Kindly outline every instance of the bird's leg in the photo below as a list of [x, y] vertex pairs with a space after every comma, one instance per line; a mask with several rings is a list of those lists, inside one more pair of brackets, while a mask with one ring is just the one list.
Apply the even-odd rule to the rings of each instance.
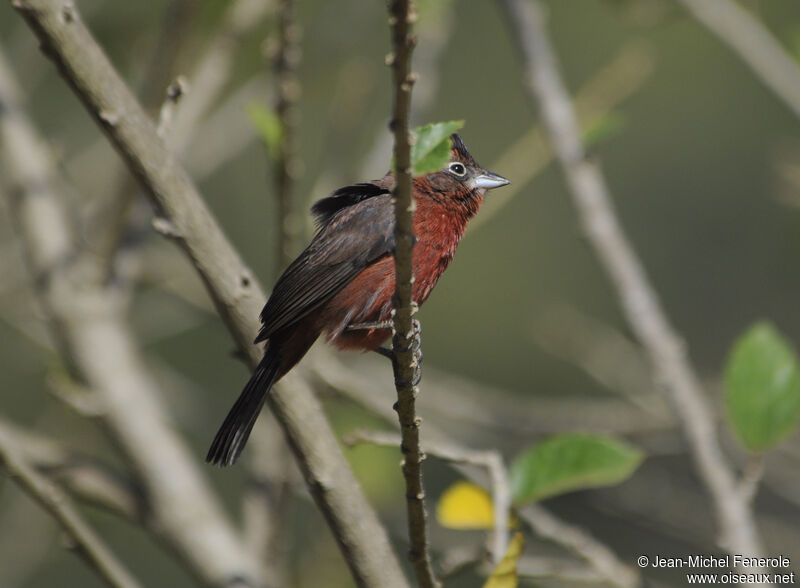
[[345, 328], [346, 331], [368, 330], [381, 329], [391, 329], [393, 325], [392, 321], [373, 321], [375, 322], [356, 323], [348, 324]]
[[[410, 383], [413, 386], [417, 386], [421, 380], [421, 366], [423, 358], [421, 347], [421, 325], [418, 320], [412, 319], [412, 336], [409, 346], [401, 351], [413, 350], [415, 361], [414, 375]], [[347, 325], [344, 330], [348, 331], [383, 329], [393, 329], [393, 321], [376, 321], [374, 322], [356, 323]], [[389, 359], [392, 363], [396, 381], [398, 379], [396, 375], [397, 369], [396, 355], [392, 348], [379, 347], [373, 350], [380, 355]]]
[[[345, 331], [371, 330], [376, 329], [392, 329], [393, 325], [392, 321], [388, 320], [386, 321], [379, 321], [350, 324], [345, 327]], [[378, 347], [373, 351], [389, 359], [394, 363], [394, 355], [393, 350], [382, 347]]]

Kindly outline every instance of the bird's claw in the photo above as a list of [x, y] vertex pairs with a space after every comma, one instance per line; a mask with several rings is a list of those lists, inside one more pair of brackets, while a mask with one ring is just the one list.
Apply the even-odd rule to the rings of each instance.
[[[421, 345], [421, 325], [418, 320], [412, 319], [412, 334], [408, 346], [402, 347], [398, 346], [396, 351], [403, 352], [412, 351], [414, 358], [414, 369], [413, 374], [410, 380], [399, 378], [398, 373], [397, 356], [393, 348], [378, 347], [374, 351], [387, 358], [392, 362], [393, 370], [395, 377], [395, 385], [403, 387], [416, 387], [421, 380], [421, 367], [423, 359], [423, 355]], [[362, 325], [354, 325], [348, 328], [358, 328]]]

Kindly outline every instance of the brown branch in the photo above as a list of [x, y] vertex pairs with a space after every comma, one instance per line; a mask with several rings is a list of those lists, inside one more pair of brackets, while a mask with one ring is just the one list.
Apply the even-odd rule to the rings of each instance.
[[273, 61], [276, 80], [276, 100], [275, 111], [280, 123], [281, 132], [275, 162], [275, 183], [278, 208], [278, 230], [277, 235], [278, 271], [282, 271], [294, 258], [293, 247], [300, 225], [294, 215], [294, 195], [300, 164], [297, 155], [297, 129], [299, 115], [297, 105], [300, 93], [300, 88], [296, 73], [301, 57], [301, 50], [299, 45], [300, 31], [299, 25], [295, 21], [295, 0], [280, 0], [278, 15], [278, 47]]
[[110, 586], [121, 588], [138, 588], [140, 585], [104, 543], [83, 520], [60, 489], [49, 481], [26, 462], [18, 452], [13, 449], [13, 443], [6, 435], [4, 431], [0, 431], [0, 465], [22, 489], [48, 511], [74, 542], [77, 550], [84, 558]]
[[412, 253], [415, 240], [413, 232], [414, 201], [412, 197], [412, 180], [409, 118], [412, 88], [414, 81], [410, 68], [414, 40], [410, 32], [416, 15], [412, 0], [393, 0], [389, 6], [393, 54], [388, 58], [393, 71], [394, 87], [393, 113], [390, 126], [394, 136], [394, 169], [396, 185], [393, 193], [395, 218], [395, 281], [392, 349], [397, 402], [395, 406], [400, 424], [402, 437], [401, 450], [403, 454], [402, 470], [405, 480], [410, 547], [409, 556], [419, 583], [424, 588], [438, 586], [431, 565], [427, 535], [422, 470], [421, 464], [425, 457], [420, 449], [419, 430], [421, 419], [416, 415], [415, 401], [418, 391], [416, 384], [420, 367], [413, 347], [419, 344], [419, 333], [415, 331], [415, 319], [416, 305], [412, 299], [413, 283]]
[[671, 325], [643, 268], [614, 213], [608, 189], [599, 166], [589, 159], [583, 147], [577, 121], [547, 36], [539, 3], [518, 0], [502, 0], [509, 23], [525, 62], [529, 93], [538, 105], [544, 122], [566, 175], [573, 199], [587, 235], [617, 290], [624, 313], [635, 335], [648, 354], [658, 381], [663, 383], [683, 426], [699, 474], [711, 495], [720, 527], [720, 542], [728, 552], [750, 556], [759, 556], [763, 550], [750, 506], [737, 491], [736, 479], [722, 452], [717, 439], [714, 419], [698, 378], [687, 358], [683, 343]]
[[[265, 298], [251, 271], [245, 266], [218, 226], [186, 173], [156, 135], [154, 127], [83, 23], [74, 5], [66, 0], [11, 0], [40, 40], [44, 51], [53, 61], [144, 187], [158, 214], [166, 218], [176, 231], [176, 241], [193, 263], [238, 347], [253, 367], [260, 360], [262, 351], [252, 344], [258, 329], [257, 318]], [[311, 390], [298, 385], [297, 378], [289, 376], [266, 399], [283, 429], [318, 506], [325, 516], [359, 586], [407, 586], [390, 546], [384, 529], [361, 491]]]
[[[490, 480], [494, 525], [491, 554], [493, 563], [498, 564], [506, 553], [508, 542], [508, 521], [511, 504], [511, 492], [506, 468], [501, 454], [494, 450], [479, 450], [441, 441], [434, 442], [426, 441], [423, 449], [424, 453], [449, 462], [480, 467], [487, 470]], [[395, 433], [371, 430], [357, 429], [345, 437], [345, 442], [351, 445], [362, 442], [385, 446], [395, 447], [402, 442], [401, 437]]]

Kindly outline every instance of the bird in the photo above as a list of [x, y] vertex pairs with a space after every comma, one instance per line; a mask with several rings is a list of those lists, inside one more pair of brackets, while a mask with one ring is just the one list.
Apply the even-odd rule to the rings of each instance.
[[[216, 434], [206, 457], [208, 463], [223, 466], [233, 465], [240, 455], [272, 386], [298, 363], [321, 335], [339, 349], [375, 351], [391, 336], [392, 298], [395, 287], [394, 250], [394, 175], [390, 171], [382, 179], [345, 186], [315, 203], [311, 209], [317, 223], [317, 230], [309, 245], [281, 274], [260, 316], [261, 327], [254, 343], [265, 342], [264, 355]], [[453, 258], [468, 222], [478, 211], [488, 190], [510, 184], [509, 180], [483, 168], [474, 160], [459, 134], [452, 134], [449, 162], [443, 169], [412, 179], [412, 194], [416, 207], [413, 219], [413, 232], [416, 240], [412, 255], [413, 275], [412, 299], [418, 306], [424, 302]]]

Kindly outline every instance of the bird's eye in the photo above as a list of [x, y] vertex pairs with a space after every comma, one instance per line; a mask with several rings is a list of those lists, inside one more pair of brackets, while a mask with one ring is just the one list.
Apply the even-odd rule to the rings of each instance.
[[457, 162], [454, 162], [449, 165], [449, 170], [453, 173], [458, 176], [464, 176], [466, 172], [465, 166], [461, 163]]

